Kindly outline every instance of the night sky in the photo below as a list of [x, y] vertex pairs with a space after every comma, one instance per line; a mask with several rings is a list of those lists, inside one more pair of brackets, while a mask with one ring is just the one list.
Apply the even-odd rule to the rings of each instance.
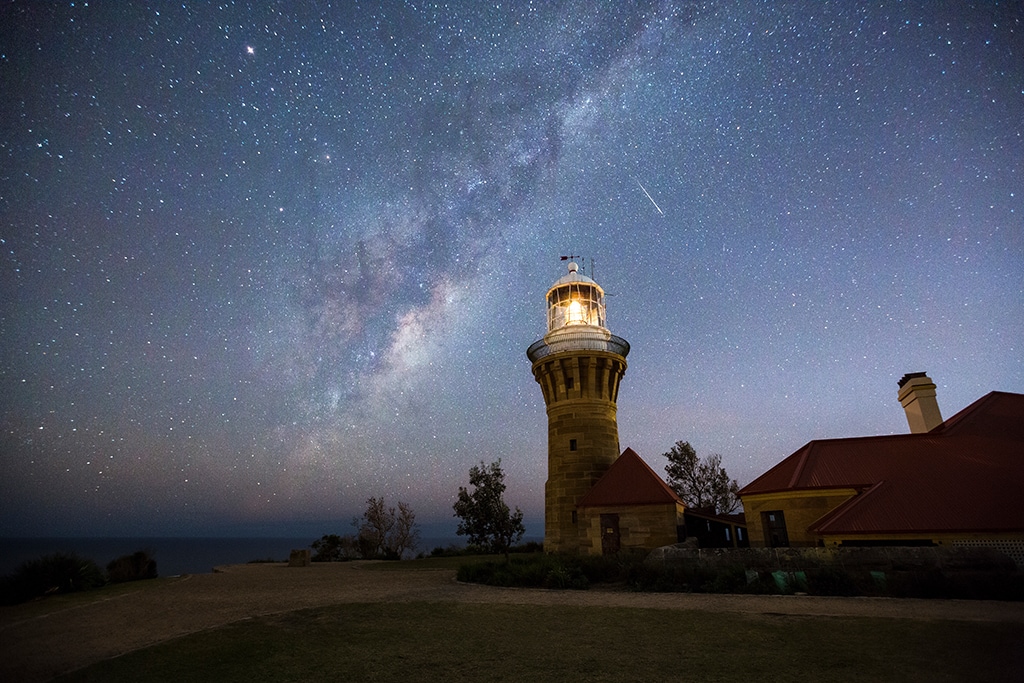
[[0, 6], [0, 536], [344, 533], [369, 496], [410, 503], [422, 522], [455, 526], [450, 507], [472, 464], [501, 458], [508, 480], [507, 501], [524, 509], [531, 533], [542, 535], [547, 416], [524, 350], [545, 333], [545, 292], [566, 270], [559, 256], [575, 254], [607, 292], [608, 327], [633, 345], [619, 397], [619, 439], [663, 473], [663, 451], [686, 439], [703, 455], [715, 452], [743, 485], [811, 439], [908, 432], [896, 385], [906, 372], [928, 371], [946, 418], [993, 389], [1024, 393], [1024, 10], [1020, 2], [467, 2], [55, 3], [21, 0]]

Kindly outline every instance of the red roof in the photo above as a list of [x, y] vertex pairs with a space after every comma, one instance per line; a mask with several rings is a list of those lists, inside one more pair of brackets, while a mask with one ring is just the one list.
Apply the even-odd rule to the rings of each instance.
[[1024, 531], [1024, 507], [1015, 503], [1024, 492], [1024, 395], [992, 391], [928, 433], [811, 441], [740, 491], [741, 496], [795, 490], [854, 488], [860, 493], [815, 522], [810, 528], [818, 533], [843, 534], [974, 531]]
[[682, 503], [675, 493], [633, 449], [627, 448], [615, 461], [589, 492], [582, 497], [576, 507], [588, 507], [622, 505], [645, 505]]

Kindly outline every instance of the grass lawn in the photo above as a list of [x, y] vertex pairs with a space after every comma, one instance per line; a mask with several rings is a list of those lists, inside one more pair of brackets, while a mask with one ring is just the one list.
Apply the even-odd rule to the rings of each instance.
[[1023, 662], [1024, 625], [1014, 624], [747, 615], [623, 608], [487, 605], [452, 603], [385, 603], [332, 606], [255, 619], [178, 639], [90, 667], [58, 680], [75, 681], [248, 681], [257, 680], [296, 681], [339, 680], [372, 681], [649, 681], [985, 681], [1018, 680]]

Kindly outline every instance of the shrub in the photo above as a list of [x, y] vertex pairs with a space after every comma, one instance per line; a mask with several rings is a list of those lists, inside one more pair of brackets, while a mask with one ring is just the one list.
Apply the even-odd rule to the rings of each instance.
[[624, 579], [624, 572], [619, 560], [612, 558], [535, 554], [511, 556], [508, 562], [488, 561], [460, 566], [457, 574], [458, 580], [489, 585], [581, 590], [585, 590], [593, 583], [605, 583]]
[[5, 604], [12, 604], [55, 593], [68, 593], [97, 588], [105, 584], [105, 577], [93, 560], [81, 558], [73, 553], [56, 553], [22, 563], [12, 574], [4, 577], [0, 585], [0, 599]]
[[678, 591], [680, 583], [676, 581], [677, 568], [673, 567], [658, 567], [653, 565], [640, 563], [629, 568], [627, 576], [627, 584], [632, 590], [648, 592], [667, 592]]
[[543, 552], [543, 543], [535, 541], [530, 541], [510, 547], [509, 552], [512, 553], [524, 553], [528, 554], [541, 553]]
[[559, 565], [549, 570], [545, 576], [543, 586], [547, 588], [564, 590], [568, 589], [577, 590], [585, 590], [589, 588], [590, 582], [587, 577], [579, 567]]
[[630, 570], [634, 566], [642, 564], [646, 554], [641, 552], [624, 551], [615, 555], [586, 555], [573, 558], [583, 573], [591, 583], [623, 583], [627, 581]]
[[112, 583], [116, 583], [157, 578], [157, 563], [151, 556], [149, 551], [140, 550], [130, 555], [124, 555], [108, 563], [107, 568], [108, 580]]
[[312, 553], [311, 562], [332, 562], [345, 561], [357, 558], [360, 554], [359, 542], [354, 536], [350, 535], [341, 536], [336, 534], [328, 534], [311, 543]]
[[728, 565], [720, 568], [718, 572], [713, 576], [709, 582], [706, 581], [702, 586], [703, 592], [720, 593], [741, 593], [746, 592], [748, 585], [748, 581], [746, 571], [744, 567], [740, 565]]
[[563, 558], [549, 555], [535, 554], [536, 555], [511, 557], [509, 561], [487, 561], [461, 565], [458, 570], [457, 577], [460, 581], [497, 586], [564, 588], [583, 589], [589, 586], [589, 582], [578, 566], [567, 564]]
[[557, 589], [585, 589], [594, 584], [619, 584], [636, 591], [753, 594], [789, 594], [805, 592], [814, 595], [855, 596], [863, 595], [899, 597], [1024, 600], [1024, 572], [958, 570], [945, 573], [933, 568], [881, 572], [848, 567], [832, 561], [771, 563], [750, 562], [747, 555], [723, 552], [669, 562], [650, 562], [644, 552], [624, 551], [613, 556], [567, 555], [513, 555], [508, 562], [490, 561], [459, 567], [458, 580], [498, 586], [538, 587]]
[[807, 570], [808, 593], [821, 596], [859, 596], [865, 593], [864, 589], [860, 587], [851, 572], [841, 567], [834, 565], [827, 565]]

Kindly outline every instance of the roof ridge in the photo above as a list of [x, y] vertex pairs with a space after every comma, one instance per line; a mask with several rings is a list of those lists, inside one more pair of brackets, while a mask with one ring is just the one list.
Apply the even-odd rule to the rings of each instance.
[[[637, 504], [682, 502], [678, 495], [633, 449], [627, 447], [590, 489], [577, 503], [577, 507], [598, 506], [608, 504]], [[633, 483], [647, 488], [656, 483], [662, 496], [644, 501], [635, 500], [630, 503], [624, 502], [631, 494], [635, 495], [639, 492], [635, 490], [626, 492], [622, 490], [624, 474], [628, 475], [631, 470], [641, 475], [641, 480]], [[605, 500], [611, 497], [611, 501]]]
[[880, 479], [823, 515], [809, 525], [807, 529], [815, 531], [820, 533], [830, 525], [840, 520], [866, 500], [870, 498], [871, 494], [876, 492], [888, 483], [886, 479]]
[[960, 429], [965, 421], [969, 422], [970, 418], [985, 406], [995, 400], [1001, 395], [1020, 396], [1011, 392], [991, 391], [977, 399], [928, 432], [938, 434]]

